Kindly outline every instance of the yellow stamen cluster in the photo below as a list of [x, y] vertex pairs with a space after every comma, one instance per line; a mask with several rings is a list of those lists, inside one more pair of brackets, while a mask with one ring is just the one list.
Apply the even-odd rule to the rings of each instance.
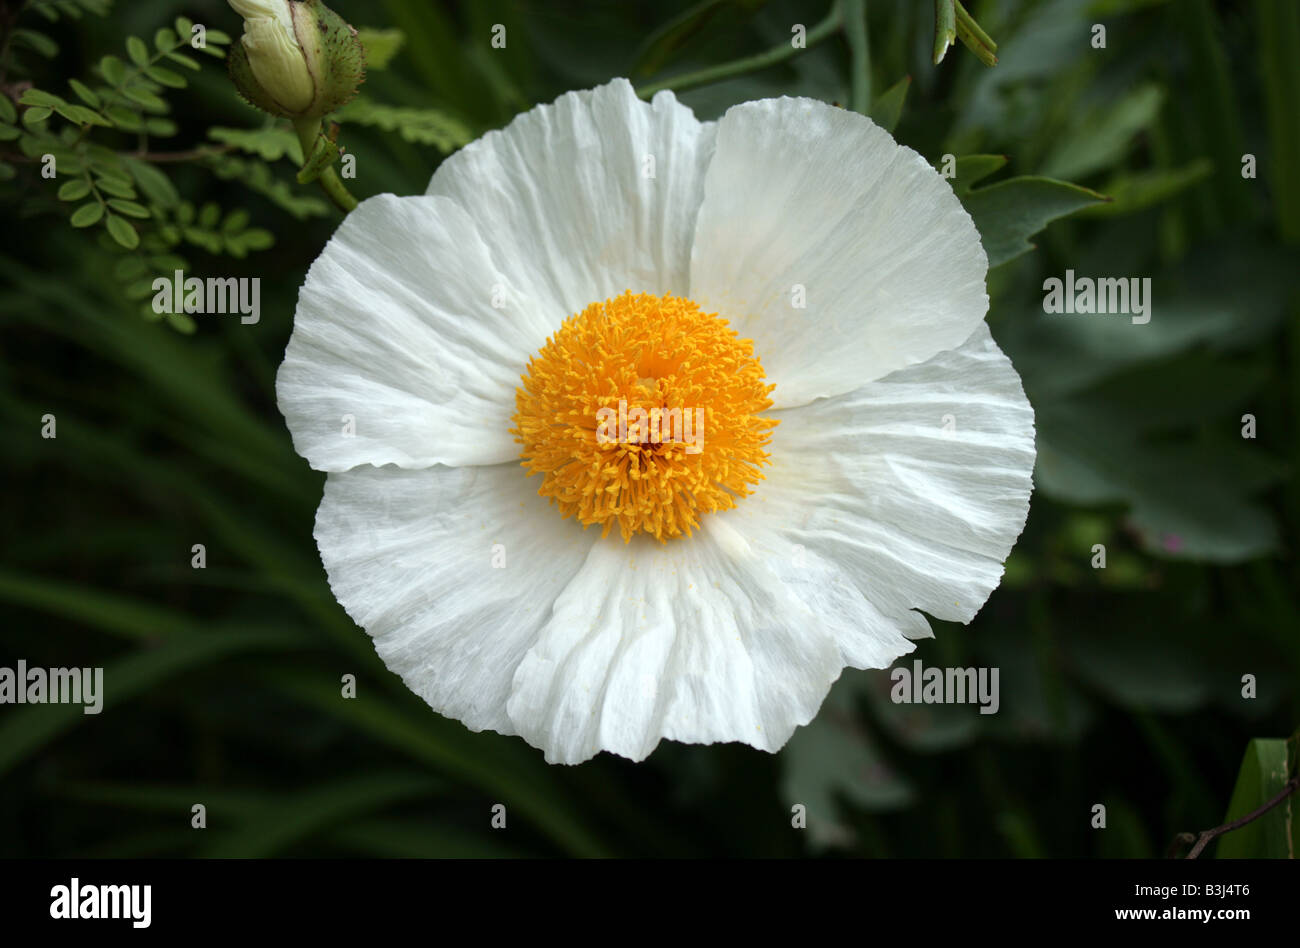
[[[538, 492], [585, 526], [601, 524], [604, 537], [616, 522], [625, 541], [641, 530], [662, 541], [697, 529], [699, 513], [734, 508], [737, 499], [751, 493], [769, 456], [764, 450], [778, 421], [758, 416], [772, 404], [762, 368], [749, 340], [740, 339], [724, 318], [702, 312], [692, 300], [669, 295], [634, 294], [630, 291], [571, 315], [530, 361], [516, 396], [513, 434], [522, 445], [523, 467], [544, 477]], [[672, 436], [687, 411], [695, 422], [695, 440]], [[626, 439], [610, 438], [600, 419], [616, 422], [627, 417]], [[654, 419], [638, 427], [635, 418]]]

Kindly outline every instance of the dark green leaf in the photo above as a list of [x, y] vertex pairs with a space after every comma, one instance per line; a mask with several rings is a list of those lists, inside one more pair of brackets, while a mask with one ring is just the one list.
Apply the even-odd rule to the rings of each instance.
[[1029, 239], [1052, 221], [1069, 215], [1083, 208], [1106, 200], [1105, 196], [1073, 184], [1042, 177], [1018, 177], [969, 192], [963, 200], [979, 231], [991, 268], [1006, 263], [1034, 248]]
[[134, 249], [139, 245], [140, 237], [134, 226], [120, 216], [108, 215], [106, 221], [106, 228], [115, 241], [128, 250]]
[[60, 200], [71, 201], [80, 200], [90, 193], [91, 187], [88, 181], [83, 178], [79, 178], [66, 182], [60, 186], [57, 195]]
[[126, 48], [129, 58], [138, 66], [143, 67], [149, 64], [151, 57], [147, 44], [141, 39], [135, 36], [129, 36], [126, 41]]
[[147, 76], [162, 85], [172, 88], [186, 88], [187, 80], [177, 72], [157, 65], [147, 67], [144, 71]]
[[896, 128], [911, 84], [911, 77], [907, 76], [886, 90], [872, 105], [868, 114], [870, 118], [882, 127], [891, 132]]
[[[1233, 822], [1253, 812], [1280, 793], [1294, 775], [1288, 759], [1287, 741], [1280, 739], [1253, 739], [1247, 747], [1224, 822]], [[1294, 839], [1291, 830], [1296, 809], [1300, 804], [1293, 792], [1288, 799], [1257, 819], [1220, 837], [1217, 842], [1216, 857], [1221, 858], [1295, 858]]]
[[107, 55], [100, 60], [100, 70], [106, 81], [115, 87], [120, 86], [126, 77], [126, 69], [124, 64], [117, 56]]
[[147, 109], [156, 112], [164, 112], [168, 109], [167, 102], [151, 91], [139, 85], [126, 87], [122, 93], [129, 99]]
[[164, 208], [174, 207], [179, 201], [179, 194], [168, 176], [158, 168], [146, 162], [136, 159], [126, 159], [126, 165], [140, 190], [148, 200]]
[[101, 103], [98, 94], [77, 79], [73, 78], [69, 80], [69, 85], [77, 96], [86, 104], [94, 108], [99, 108]]
[[151, 215], [148, 209], [141, 205], [132, 201], [114, 198], [109, 200], [108, 204], [111, 209], [129, 217], [140, 219], [145, 219], [150, 217]]
[[400, 29], [386, 29], [362, 28], [357, 31], [365, 52], [367, 70], [383, 70], [400, 50], [406, 37]]
[[97, 201], [88, 203], [77, 209], [70, 218], [70, 222], [73, 227], [80, 228], [88, 227], [95, 224], [103, 217], [104, 209], [102, 204]]

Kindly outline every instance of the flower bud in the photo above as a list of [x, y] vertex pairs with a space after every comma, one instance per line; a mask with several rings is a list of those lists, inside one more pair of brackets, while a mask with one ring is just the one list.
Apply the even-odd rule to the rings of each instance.
[[364, 78], [364, 50], [355, 30], [319, 0], [228, 0], [233, 9], [244, 18], [244, 32], [240, 42], [232, 45], [229, 56], [230, 75], [241, 95], [253, 105], [273, 115], [289, 118], [317, 118], [342, 106], [353, 97]]

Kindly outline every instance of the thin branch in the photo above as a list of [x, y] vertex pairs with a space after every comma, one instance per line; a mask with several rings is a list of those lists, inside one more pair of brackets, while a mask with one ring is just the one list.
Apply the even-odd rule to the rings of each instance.
[[1300, 787], [1300, 775], [1290, 779], [1278, 794], [1255, 810], [1236, 820], [1196, 834], [1188, 833], [1179, 833], [1171, 843], [1167, 855], [1171, 859], [1181, 845], [1195, 840], [1195, 844], [1185, 859], [1196, 859], [1212, 841], [1222, 835], [1240, 828], [1262, 816], [1280, 804]]
[[636, 93], [643, 99], [648, 99], [661, 90], [683, 90], [749, 73], [788, 60], [832, 35], [839, 30], [843, 22], [841, 0], [835, 0], [828, 15], [807, 31], [804, 47], [796, 47], [789, 41], [762, 53], [692, 72], [679, 75], [639, 88]]

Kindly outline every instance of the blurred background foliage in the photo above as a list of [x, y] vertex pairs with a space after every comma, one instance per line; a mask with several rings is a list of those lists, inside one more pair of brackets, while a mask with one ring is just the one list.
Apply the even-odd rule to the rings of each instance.
[[[757, 96], [808, 95], [867, 112], [935, 164], [958, 157], [955, 181], [990, 248], [990, 326], [1018, 368], [1037, 413], [1039, 461], [1029, 523], [991, 600], [969, 628], [942, 624], [903, 664], [999, 666], [1002, 710], [892, 704], [888, 672], [845, 672], [819, 717], [775, 757], [741, 746], [662, 746], [641, 766], [605, 755], [579, 768], [549, 767], [521, 740], [471, 732], [432, 713], [388, 672], [330, 594], [310, 532], [323, 480], [292, 452], [272, 388], [303, 274], [340, 219], [318, 190], [296, 183], [297, 142], [236, 97], [218, 58], [241, 23], [222, 1], [0, 0], [4, 96], [0, 96], [0, 302], [5, 469], [0, 664], [106, 666], [105, 714], [63, 706], [0, 707], [0, 856], [306, 855], [454, 856], [563, 855], [1159, 856], [1177, 832], [1205, 829], [1254, 808], [1296, 771], [1282, 739], [1300, 722], [1296, 465], [1300, 457], [1300, 304], [1295, 276], [1300, 229], [1300, 6], [1288, 0], [1230, 3], [1205, 0], [989, 0], [970, 7], [999, 48], [992, 68], [958, 45], [933, 66], [934, 7], [914, 0], [644, 2], [336, 0], [335, 9], [364, 32], [372, 68], [361, 99], [336, 116], [357, 169], [354, 194], [419, 193], [444, 155], [536, 103], [625, 74], [642, 88], [672, 87], [704, 119]], [[196, 275], [262, 276], [261, 319], [140, 315], [148, 280], [178, 267]], [[1070, 269], [1087, 276], [1152, 277], [1152, 321], [1044, 315], [1042, 281]], [[1287, 855], [1285, 807], [1218, 853]], [[810, 48], [750, 70], [726, 65], [789, 46], [794, 23], [808, 27]], [[191, 23], [206, 25], [211, 58], [180, 46]], [[40, 154], [58, 150], [60, 178], [41, 178]], [[508, 830], [488, 828], [494, 803], [507, 805]], [[791, 829], [792, 804], [808, 807], [808, 830]], [[190, 829], [192, 804], [207, 806], [208, 829]], [[357, 675], [358, 698], [341, 698], [342, 675]], [[190, 568], [193, 544], [206, 545], [207, 569]], [[40, 437], [44, 414], [57, 416], [57, 439]], [[1107, 829], [1091, 828], [1094, 804], [1107, 807]], [[1258, 677], [1257, 698], [1242, 699], [1244, 674]], [[506, 27], [506, 48], [489, 45], [494, 24]], [[1241, 437], [1245, 413], [1256, 417], [1257, 438]], [[1105, 544], [1106, 568], [1093, 568], [1094, 544]]]

